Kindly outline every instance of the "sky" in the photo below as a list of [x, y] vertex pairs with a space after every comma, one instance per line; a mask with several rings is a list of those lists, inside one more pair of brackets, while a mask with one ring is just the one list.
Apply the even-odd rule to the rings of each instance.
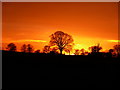
[[118, 3], [116, 2], [35, 2], [3, 2], [2, 7], [2, 45], [4, 50], [8, 43], [15, 43], [17, 47], [18, 52], [23, 44], [29, 44], [33, 45], [35, 50], [38, 49], [42, 50], [43, 47], [49, 43], [50, 39], [50, 35], [57, 31], [62, 31], [72, 36], [74, 40], [75, 46], [74, 44], [74, 49], [81, 49], [83, 48], [87, 50], [90, 46], [97, 45], [99, 42], [103, 49], [102, 51], [105, 51], [111, 48], [113, 48], [114, 45], [118, 43]]

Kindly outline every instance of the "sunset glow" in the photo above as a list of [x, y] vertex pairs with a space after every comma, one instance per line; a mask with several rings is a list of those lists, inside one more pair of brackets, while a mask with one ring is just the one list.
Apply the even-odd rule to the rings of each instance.
[[91, 46], [97, 45], [99, 43], [104, 48], [100, 51], [105, 51], [111, 48], [120, 41], [119, 39], [118, 41], [118, 3], [112, 2], [106, 2], [102, 3], [102, 2], [97, 3], [93, 2], [90, 3], [86, 2], [87, 3], [79, 2], [74, 3], [72, 2], [64, 2], [56, 3], [50, 2], [52, 3], [46, 2], [47, 3], [39, 2], [40, 3], [21, 2], [17, 3], [13, 2], [12, 3], [8, 2], [3, 2], [2, 17], [3, 15], [2, 21], [3, 25], [2, 34], [2, 40], [3, 50], [10, 43], [15, 43], [17, 47], [17, 50], [20, 51], [21, 46], [24, 44], [30, 44], [35, 47], [33, 48], [36, 50], [40, 48], [41, 52], [44, 46], [49, 44], [50, 39], [50, 35], [57, 31], [62, 31], [72, 36], [74, 40], [74, 45], [73, 49], [83, 49], [83, 47], [86, 51], [90, 51], [87, 49]]

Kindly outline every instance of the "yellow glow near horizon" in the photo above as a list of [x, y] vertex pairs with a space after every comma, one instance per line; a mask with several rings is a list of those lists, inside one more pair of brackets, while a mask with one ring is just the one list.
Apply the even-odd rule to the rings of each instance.
[[48, 41], [40, 40], [19, 40], [15, 41], [10, 41], [13, 42], [46, 42]]
[[107, 40], [110, 42], [120, 42], [120, 40]]

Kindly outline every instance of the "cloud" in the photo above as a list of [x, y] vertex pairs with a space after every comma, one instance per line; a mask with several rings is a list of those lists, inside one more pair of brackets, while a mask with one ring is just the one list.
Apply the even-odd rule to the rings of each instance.
[[13, 42], [46, 42], [48, 41], [40, 40], [18, 40], [14, 41], [10, 41]]
[[109, 42], [120, 42], [120, 40], [106, 40]]

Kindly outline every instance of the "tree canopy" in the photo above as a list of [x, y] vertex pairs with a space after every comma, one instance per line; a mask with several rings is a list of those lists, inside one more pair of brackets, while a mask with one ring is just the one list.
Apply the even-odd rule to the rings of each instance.
[[62, 51], [66, 48], [67, 48], [68, 45], [72, 45], [73, 44], [73, 40], [72, 36], [68, 34], [61, 31], [56, 31], [54, 34], [50, 35], [51, 40], [50, 41], [50, 46], [57, 46], [60, 51], [60, 54], [62, 54]]

